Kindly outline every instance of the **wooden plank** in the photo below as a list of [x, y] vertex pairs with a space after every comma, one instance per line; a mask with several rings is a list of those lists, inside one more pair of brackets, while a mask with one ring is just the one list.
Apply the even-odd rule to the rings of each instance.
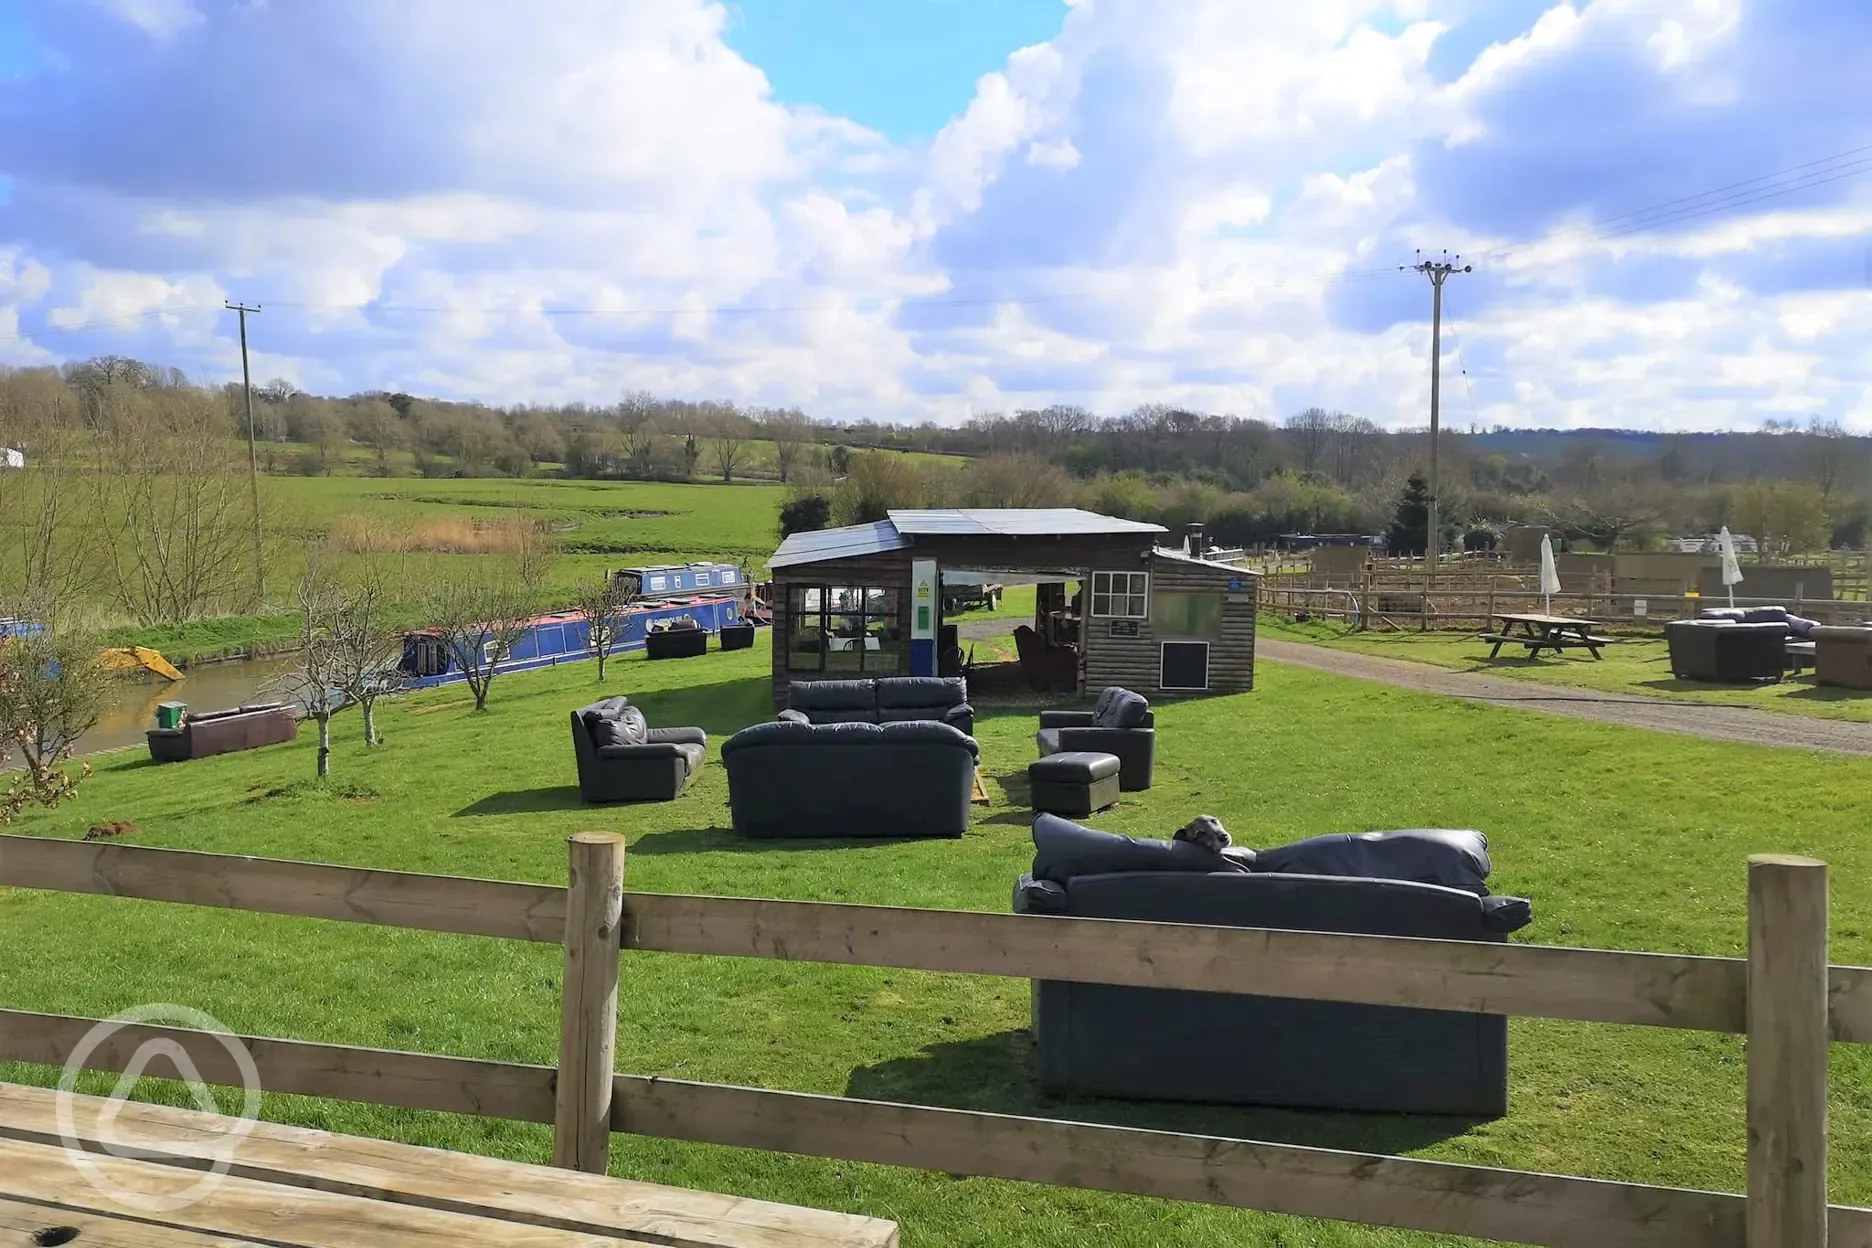
[[1787, 855], [1753, 855], [1748, 863], [1747, 1080], [1747, 1248], [1824, 1248], [1827, 1242], [1828, 936], [1827, 868], [1817, 860]]
[[0, 885], [126, 897], [461, 934], [558, 943], [565, 927], [565, 886], [539, 885], [282, 861], [95, 842], [71, 841], [0, 835]]
[[1272, 1211], [1281, 1213], [1565, 1248], [1742, 1248], [1743, 1199], [1733, 1195], [1625, 1184], [1322, 1149], [625, 1076], [618, 1077], [614, 1129], [645, 1135]]
[[611, 1087], [615, 1058], [618, 999], [620, 925], [625, 857], [624, 838], [609, 833], [587, 832], [574, 835], [568, 842], [571, 881], [564, 944], [559, 1072], [556, 1082], [554, 1165], [602, 1175], [607, 1168]]
[[740, 956], [1355, 1002], [1735, 1032], [1743, 1028], [1744, 964], [1741, 960], [1493, 943], [1477, 943], [1076, 918], [636, 893], [625, 893], [625, 946], [631, 949]]
[[133, 1223], [99, 1214], [0, 1198], [0, 1244], [21, 1246], [53, 1242], [61, 1229], [77, 1233], [64, 1241], [74, 1248], [254, 1248], [256, 1241], [142, 1223]]
[[[897, 1248], [898, 1228], [887, 1220], [574, 1172], [492, 1158], [262, 1122], [238, 1146], [229, 1173], [242, 1177], [567, 1230], [638, 1236], [681, 1248]], [[211, 1117], [194, 1110], [130, 1103], [119, 1107], [119, 1130], [141, 1143], [141, 1155], [173, 1165], [199, 1166], [220, 1156], [223, 1137]], [[47, 1144], [60, 1139], [53, 1091], [0, 1083], [0, 1136]], [[102, 1098], [78, 1097], [73, 1118], [87, 1147], [94, 1145]]]
[[[269, 1038], [234, 1037], [250, 1054], [266, 1091], [543, 1123], [554, 1120], [554, 1068]], [[239, 1087], [243, 1076], [225, 1045], [213, 1034], [183, 1028], [138, 1024], [121, 1027], [94, 1047], [84, 1064], [86, 1069], [123, 1071], [139, 1047], [156, 1039], [172, 1040], [188, 1053], [206, 1082]], [[0, 1009], [0, 1058], [60, 1067], [98, 1020]]]
[[203, 1176], [192, 1169], [88, 1153], [89, 1173], [77, 1172], [64, 1147], [0, 1139], [0, 1195], [74, 1212], [127, 1218], [285, 1248], [619, 1248], [653, 1241], [526, 1225], [224, 1175], [187, 1208], [154, 1213], [134, 1201], [137, 1196], [179, 1197], [201, 1183]]
[[1854, 1043], [1872, 1043], [1872, 968], [1835, 965], [1829, 968], [1829, 1005], [1831, 1038], [1836, 1041]]

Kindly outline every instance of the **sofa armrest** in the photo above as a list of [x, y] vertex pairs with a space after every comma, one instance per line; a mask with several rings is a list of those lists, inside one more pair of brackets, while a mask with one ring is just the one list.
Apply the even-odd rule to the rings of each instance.
[[805, 724], [811, 724], [811, 718], [806, 714], [788, 707], [778, 712], [775, 719], [779, 722], [785, 722]]
[[955, 725], [966, 723], [972, 725], [974, 716], [974, 711], [972, 705], [965, 702], [952, 707], [945, 711], [943, 717], [943, 722]]
[[689, 744], [706, 745], [708, 739], [705, 731], [696, 727], [667, 727], [647, 730], [646, 744]]
[[1122, 754], [1154, 739], [1154, 729], [1146, 728], [1121, 729], [1085, 726], [1081, 727], [1063, 727], [1058, 730], [1060, 752], [1086, 751]]
[[1483, 926], [1489, 931], [1505, 933], [1516, 931], [1532, 922], [1531, 903], [1525, 898], [1498, 895], [1481, 898]]
[[1094, 726], [1094, 714], [1090, 711], [1066, 710], [1044, 710], [1040, 712], [1039, 725], [1042, 729], [1051, 728], [1090, 727]]
[[614, 745], [598, 747], [595, 755], [602, 761], [649, 761], [665, 759], [682, 759], [684, 755], [678, 743], [665, 741], [661, 742], [630, 745]]

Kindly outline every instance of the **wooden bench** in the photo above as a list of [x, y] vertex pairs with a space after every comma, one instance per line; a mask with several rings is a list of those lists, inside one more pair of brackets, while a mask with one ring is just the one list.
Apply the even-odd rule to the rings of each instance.
[[1504, 644], [1524, 645], [1529, 654], [1525, 657], [1534, 658], [1542, 649], [1551, 649], [1557, 652], [1575, 648], [1586, 648], [1598, 659], [1600, 647], [1612, 644], [1613, 639], [1594, 635], [1549, 637], [1489, 632], [1480, 634], [1478, 639], [1493, 644], [1488, 658], [1495, 659]]
[[[330, 1240], [348, 1245], [523, 1246], [582, 1248], [653, 1243], [671, 1248], [897, 1248], [898, 1231], [889, 1221], [262, 1122], [235, 1149], [226, 1176], [203, 1203], [161, 1219], [201, 1235], [160, 1240], [160, 1247], [279, 1241], [281, 1218], [340, 1227], [366, 1207], [376, 1229]], [[22, 1218], [38, 1227], [77, 1224], [77, 1214], [108, 1219], [109, 1206], [87, 1198], [87, 1184], [64, 1153], [55, 1092], [0, 1083], [0, 1229], [12, 1231]], [[174, 1173], [178, 1187], [197, 1182], [204, 1165], [222, 1157], [225, 1137], [213, 1115], [168, 1107], [126, 1102], [115, 1115], [113, 1157], [95, 1156], [99, 1167], [153, 1167]], [[96, 1129], [108, 1104], [104, 1098], [73, 1096], [77, 1142], [96, 1155], [103, 1147]], [[159, 1248], [130, 1225], [124, 1248]], [[115, 1245], [119, 1240], [88, 1232], [75, 1246]], [[10, 1204], [35, 1205], [57, 1199], [58, 1208], [21, 1212]], [[308, 1232], [293, 1243], [321, 1244], [318, 1233]], [[502, 1228], [498, 1236], [475, 1230], [486, 1222]], [[134, 1159], [124, 1160], [124, 1139], [135, 1143]]]

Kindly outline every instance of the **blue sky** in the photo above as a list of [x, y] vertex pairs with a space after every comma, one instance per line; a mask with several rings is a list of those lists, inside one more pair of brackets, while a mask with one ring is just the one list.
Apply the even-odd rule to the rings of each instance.
[[1011, 51], [1057, 36], [1068, 8], [1063, 0], [736, 0], [727, 6], [730, 21], [725, 37], [728, 45], [764, 71], [778, 100], [797, 105], [813, 105], [864, 125], [899, 143], [930, 139], [969, 102], [979, 76], [1000, 69]]
[[1304, 5], [1165, 0], [554, 0], [551, 23], [494, 0], [0, 0], [0, 367], [125, 352], [217, 381], [239, 374], [229, 297], [266, 305], [253, 327], [259, 374], [335, 393], [382, 387], [495, 402], [612, 401], [631, 389], [801, 407], [827, 417], [958, 420], [967, 413], [1071, 401], [1107, 413], [1154, 401], [1276, 420], [1316, 403], [1403, 428], [1426, 419], [1429, 290], [1399, 268], [1420, 248], [1461, 250], [1478, 268], [1449, 286], [1444, 350], [1471, 378], [1449, 408], [1488, 424], [1719, 428], [1817, 416], [1872, 430], [1872, 76], [1872, 5], [1852, 0], [1319, 0]]

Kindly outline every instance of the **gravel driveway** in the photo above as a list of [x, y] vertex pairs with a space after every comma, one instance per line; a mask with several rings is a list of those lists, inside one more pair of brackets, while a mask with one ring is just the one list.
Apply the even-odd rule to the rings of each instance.
[[1434, 694], [1509, 705], [1521, 709], [1752, 744], [1872, 755], [1872, 723], [1812, 718], [1753, 709], [1665, 700], [1581, 689], [1570, 693], [1516, 679], [1453, 671], [1423, 664], [1274, 639], [1257, 639], [1255, 657]]

